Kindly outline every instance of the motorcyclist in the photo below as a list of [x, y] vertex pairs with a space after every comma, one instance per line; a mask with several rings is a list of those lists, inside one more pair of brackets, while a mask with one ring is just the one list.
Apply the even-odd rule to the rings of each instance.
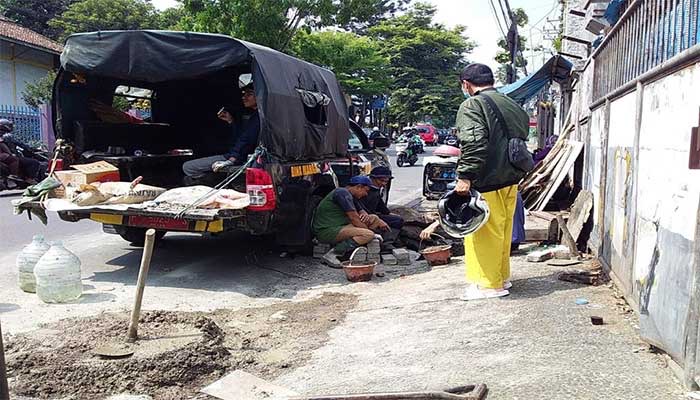
[[2, 118], [0, 121], [0, 162], [9, 175], [13, 175], [22, 179], [31, 184], [36, 183], [41, 169], [41, 164], [39, 161], [29, 158], [16, 155], [5, 140], [14, 129], [14, 125], [12, 121]]
[[408, 138], [408, 145], [411, 150], [417, 153], [420, 153], [419, 149], [421, 148], [423, 144], [421, 139], [417, 131], [418, 130], [411, 130], [409, 135]]

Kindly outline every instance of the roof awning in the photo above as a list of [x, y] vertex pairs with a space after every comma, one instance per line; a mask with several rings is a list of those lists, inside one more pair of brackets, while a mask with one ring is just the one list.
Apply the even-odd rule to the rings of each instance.
[[560, 55], [555, 55], [546, 62], [538, 71], [511, 84], [504, 86], [498, 88], [498, 91], [505, 94], [514, 99], [518, 103], [522, 104], [537, 94], [552, 80], [558, 83], [565, 81], [569, 77], [573, 64]]

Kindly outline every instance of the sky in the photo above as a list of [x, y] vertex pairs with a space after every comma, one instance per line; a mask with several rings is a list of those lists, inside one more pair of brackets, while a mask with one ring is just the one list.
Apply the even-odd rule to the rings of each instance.
[[[437, 7], [436, 21], [450, 27], [460, 24], [467, 26], [466, 35], [478, 45], [469, 57], [469, 61], [485, 63], [495, 69], [498, 64], [493, 60], [498, 50], [497, 41], [502, 35], [494, 17], [489, 0], [426, 0]], [[529, 16], [530, 24], [520, 31], [531, 43], [538, 44], [542, 41], [542, 32], [547, 26], [551, 27], [557, 23], [547, 23], [547, 19], [557, 19], [559, 11], [558, 0], [510, 0], [511, 8], [523, 8]], [[543, 61], [541, 52], [535, 54], [526, 52], [525, 56], [530, 63], [527, 73], [532, 73], [533, 69], [542, 65]], [[159, 9], [171, 7], [178, 3], [174, 0], [152, 0], [153, 4]], [[494, 0], [494, 4], [498, 7], [498, 2]], [[500, 13], [500, 8], [496, 10]]]

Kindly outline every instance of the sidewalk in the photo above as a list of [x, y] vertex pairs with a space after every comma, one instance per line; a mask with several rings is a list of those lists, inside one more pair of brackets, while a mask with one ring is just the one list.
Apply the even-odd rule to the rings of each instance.
[[[556, 274], [562, 268], [527, 262], [521, 257], [513, 259], [513, 288], [509, 297], [476, 302], [463, 302], [457, 299], [463, 288], [463, 260], [454, 258], [452, 265], [436, 268], [429, 272], [380, 283], [354, 284], [340, 289], [360, 295], [359, 305], [350, 312], [343, 324], [331, 331], [329, 343], [314, 352], [310, 363], [276, 379], [276, 383], [306, 394], [437, 389], [469, 384], [486, 383], [490, 390], [489, 399], [682, 399], [685, 392], [675, 379], [662, 356], [649, 353], [637, 334], [635, 314], [625, 312], [617, 305], [611, 288], [584, 286], [556, 280]], [[592, 314], [605, 318], [605, 326], [593, 326], [589, 319]], [[591, 303], [584, 306], [576, 305], [575, 300], [582, 297]]]

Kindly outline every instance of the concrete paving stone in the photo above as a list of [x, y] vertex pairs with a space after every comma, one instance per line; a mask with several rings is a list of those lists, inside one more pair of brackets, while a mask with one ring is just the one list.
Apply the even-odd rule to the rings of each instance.
[[381, 255], [381, 259], [383, 264], [388, 265], [395, 265], [397, 264], [397, 260], [395, 256], [388, 254], [384, 254], [386, 255]]

